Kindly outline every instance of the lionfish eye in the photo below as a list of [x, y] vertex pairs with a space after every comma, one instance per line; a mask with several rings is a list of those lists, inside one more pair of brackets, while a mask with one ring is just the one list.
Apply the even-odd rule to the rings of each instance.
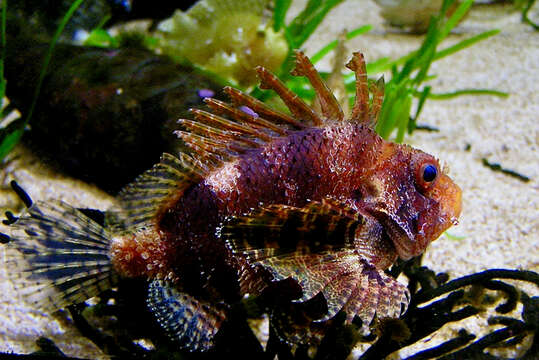
[[423, 172], [423, 181], [427, 182], [431, 182], [436, 178], [437, 174], [437, 170], [435, 166], [430, 164], [426, 166], [425, 165]]

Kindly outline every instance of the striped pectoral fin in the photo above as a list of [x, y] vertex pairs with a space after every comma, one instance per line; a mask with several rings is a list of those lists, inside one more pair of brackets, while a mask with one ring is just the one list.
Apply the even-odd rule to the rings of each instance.
[[155, 280], [149, 285], [148, 305], [151, 311], [155, 316], [161, 326], [171, 338], [179, 343], [181, 347], [191, 351], [206, 351], [212, 348], [214, 344], [214, 338], [225, 319], [225, 313], [223, 309], [218, 309], [211, 304], [203, 301], [200, 301], [189, 295], [178, 291], [172, 284], [159, 280]]
[[294, 301], [299, 302], [304, 302], [311, 299], [325, 289], [329, 284], [337, 279], [346, 271], [342, 266], [339, 256], [342, 252], [332, 254], [328, 253], [320, 254], [298, 255], [290, 254], [273, 257], [260, 261], [259, 264], [265, 268], [273, 277], [274, 280], [278, 281], [290, 278], [296, 281], [302, 290], [302, 296]]
[[353, 214], [337, 208], [334, 203], [312, 201], [302, 208], [278, 204], [259, 208], [244, 216], [233, 217], [227, 220], [221, 231], [221, 235], [226, 241], [234, 253], [244, 254], [252, 261], [257, 261], [269, 256], [276, 256], [285, 254], [298, 255], [321, 253], [328, 251], [335, 251], [354, 248], [354, 235], [357, 227], [362, 225], [365, 220], [358, 214]]
[[8, 276], [17, 290], [26, 300], [42, 310], [51, 312], [71, 304], [83, 301], [115, 285], [117, 275], [113, 272], [109, 253], [110, 235], [108, 231], [77, 210], [62, 202], [39, 202], [32, 205], [23, 216], [9, 226], [12, 230], [6, 253], [6, 265]]
[[[311, 202], [301, 208], [284, 205], [274, 205], [260, 208], [245, 216], [230, 218], [221, 231], [221, 235], [225, 240], [233, 253], [245, 258], [249, 266], [240, 273], [240, 282], [256, 281], [249, 270], [262, 268], [271, 275], [274, 282], [290, 278], [296, 281], [302, 290], [302, 295], [297, 301], [306, 301], [314, 297], [330, 284], [348, 271], [346, 261], [350, 256], [354, 256], [355, 236], [357, 228], [365, 225], [365, 221], [361, 216], [335, 201], [325, 200], [321, 202]], [[243, 289], [253, 288], [248, 285], [242, 284]]]
[[[311, 202], [302, 208], [283, 205], [273, 205], [257, 209], [248, 215], [229, 219], [221, 232], [232, 252], [245, 258], [249, 266], [242, 270], [240, 280], [244, 282], [257, 280], [249, 270], [262, 268], [270, 275], [274, 282], [292, 278], [301, 287], [302, 293], [294, 302], [306, 302], [321, 293], [325, 298], [327, 305], [327, 312], [315, 322], [321, 322], [329, 320], [342, 310], [347, 313], [347, 319], [350, 323], [357, 315], [367, 327], [376, 313], [381, 317], [397, 317], [409, 301], [409, 295], [405, 287], [369, 262], [383, 263], [381, 257], [393, 258], [391, 250], [386, 254], [383, 246], [373, 247], [375, 243], [382, 242], [374, 220], [364, 217], [338, 201], [327, 199], [320, 202]], [[249, 289], [248, 285], [242, 284], [242, 289]]]
[[273, 205], [260, 208], [247, 215], [228, 219], [220, 233], [233, 253], [245, 259], [247, 263], [240, 273], [241, 288], [245, 290], [259, 292], [265, 287], [259, 281], [260, 277], [257, 273], [261, 268], [272, 276], [273, 282], [291, 278], [300, 285], [303, 291], [301, 301], [312, 298], [330, 281], [342, 271], [338, 266], [340, 261], [332, 255], [344, 249], [353, 249], [355, 229], [363, 223], [363, 219], [345, 210], [335, 208], [336, 204], [324, 201], [322, 202], [311, 202], [302, 208], [284, 205]]
[[356, 274], [358, 279], [357, 284], [343, 308], [346, 313], [347, 318], [347, 322], [351, 323], [355, 317], [361, 318], [363, 332], [368, 332], [369, 326], [375, 315], [379, 318], [396, 318], [406, 311], [408, 305], [410, 300], [410, 295], [406, 286], [402, 284], [395, 279], [387, 275], [382, 271], [375, 268], [362, 259]]

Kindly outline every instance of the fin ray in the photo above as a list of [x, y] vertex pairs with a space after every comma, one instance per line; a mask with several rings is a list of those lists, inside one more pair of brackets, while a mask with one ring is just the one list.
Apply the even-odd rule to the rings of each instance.
[[[247, 106], [264, 119], [278, 123], [287, 124], [297, 129], [302, 129], [306, 127], [306, 125], [291, 116], [273, 109], [269, 107], [261, 101], [234, 88], [228, 86], [224, 88], [224, 92], [228, 94], [232, 101], [237, 106]], [[266, 73], [270, 74], [267, 70], [263, 69]]]
[[260, 87], [263, 89], [271, 89], [276, 92], [283, 101], [293, 115], [298, 119], [302, 119], [315, 126], [320, 126], [323, 122], [319, 115], [310, 107], [296, 94], [286, 87], [287, 86], [273, 74], [263, 67], [259, 66], [256, 69], [261, 82]]
[[344, 119], [344, 114], [336, 98], [325, 82], [324, 82], [312, 63], [304, 53], [300, 51], [296, 51], [296, 66], [292, 73], [295, 76], [306, 76], [314, 89], [316, 94], [317, 100], [320, 105], [323, 117], [324, 115], [325, 122], [334, 120], [341, 121]]
[[197, 183], [207, 174], [208, 170], [201, 162], [184, 153], [180, 153], [178, 158], [164, 152], [159, 163], [155, 165], [137, 178], [134, 182], [122, 190], [119, 195], [120, 208], [117, 212], [119, 223], [114, 226], [120, 230], [130, 230], [137, 227], [142, 227], [154, 224], [159, 220], [159, 216], [166, 210], [167, 206], [179, 198], [187, 188]]
[[180, 292], [172, 285], [160, 280], [155, 280], [149, 285], [148, 306], [160, 324], [170, 337], [179, 342], [179, 345], [192, 351], [208, 351], [213, 345], [214, 337], [225, 318], [225, 314], [223, 310], [217, 309], [208, 303], [197, 300], [185, 293]]
[[350, 119], [351, 122], [368, 123], [369, 107], [369, 101], [368, 82], [366, 69], [366, 65], [363, 54], [355, 51], [351, 60], [346, 65], [346, 67], [355, 72], [356, 84], [356, 95]]
[[38, 202], [32, 205], [23, 216], [10, 226], [12, 233], [6, 254], [6, 262], [9, 269], [8, 276], [19, 294], [39, 309], [52, 312], [71, 304], [88, 299], [113, 286], [117, 280], [117, 276], [112, 269], [108, 245], [111, 237], [109, 232], [77, 210], [62, 202], [55, 201], [48, 203]]

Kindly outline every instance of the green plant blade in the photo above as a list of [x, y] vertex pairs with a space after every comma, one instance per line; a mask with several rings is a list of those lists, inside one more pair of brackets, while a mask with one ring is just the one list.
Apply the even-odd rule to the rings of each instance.
[[286, 15], [290, 6], [292, 2], [292, 0], [276, 0], [275, 3], [273, 17], [273, 28], [275, 32], [278, 32], [281, 28], [285, 27], [285, 21]]
[[[496, 90], [488, 89], [464, 89], [458, 90], [452, 92], [442, 93], [430, 93], [428, 96], [429, 99], [438, 100], [445, 100], [460, 96], [467, 95], [482, 95], [495, 96], [503, 98], [509, 97], [509, 93]], [[420, 93], [416, 92], [413, 94], [416, 96], [420, 95]]]
[[[330, 52], [335, 49], [338, 43], [338, 40], [333, 40], [317, 52], [310, 58], [312, 63], [315, 64], [328, 54]], [[357, 28], [351, 31], [346, 34], [346, 40], [352, 39], [362, 34], [364, 34], [373, 29], [372, 25], [365, 25]]]
[[[25, 128], [32, 116], [47, 69], [52, 57], [53, 50], [62, 32], [69, 20], [77, 9], [85, 0], [75, 0], [62, 19], [52, 39], [47, 52], [33, 96], [29, 110], [24, 120], [19, 119], [9, 124], [6, 128], [0, 129], [0, 159], [3, 159], [13, 148], [21, 138]], [[2, 14], [2, 39], [3, 49], [5, 49], [5, 13], [8, 1], [4, 0]], [[2, 65], [1, 79], [5, 82], [3, 78], [3, 67]], [[2, 62], [4, 58], [4, 53], [2, 53]]]
[[496, 35], [501, 32], [498, 29], [487, 31], [484, 32], [461, 41], [452, 46], [445, 49], [437, 52], [433, 60], [438, 60], [442, 58], [457, 52], [463, 49], [471, 46], [478, 42], [486, 39], [492, 36]]
[[5, 128], [0, 129], [0, 160], [5, 158], [5, 157], [15, 146], [19, 141], [24, 131], [24, 120], [20, 119], [13, 122]]

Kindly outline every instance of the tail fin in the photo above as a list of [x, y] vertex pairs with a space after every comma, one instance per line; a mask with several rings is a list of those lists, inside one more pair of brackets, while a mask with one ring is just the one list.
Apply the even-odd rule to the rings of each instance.
[[26, 300], [41, 310], [51, 312], [75, 303], [88, 299], [113, 286], [117, 276], [113, 273], [109, 252], [110, 236], [109, 232], [76, 209], [61, 201], [47, 203], [39, 202], [30, 206], [25, 214], [10, 225], [11, 232], [10, 236], [3, 235], [4, 241], [9, 240], [6, 255], [6, 266], [8, 275], [17, 290]]

